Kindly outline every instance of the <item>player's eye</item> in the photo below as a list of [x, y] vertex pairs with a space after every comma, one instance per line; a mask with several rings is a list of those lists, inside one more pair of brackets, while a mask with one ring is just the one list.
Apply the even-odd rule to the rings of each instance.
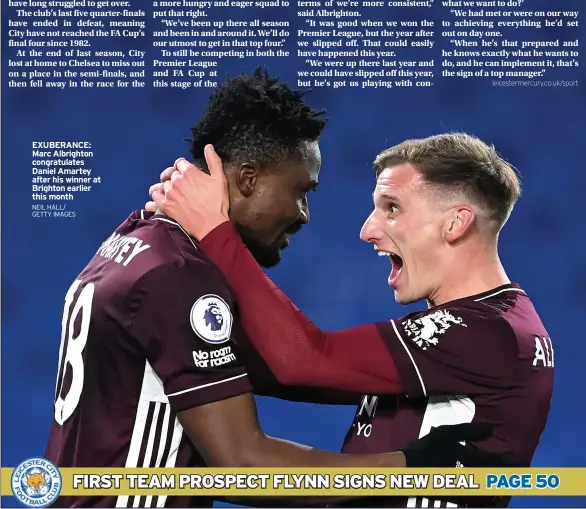
[[391, 214], [395, 214], [399, 212], [399, 206], [394, 203], [389, 203], [388, 207], [389, 211]]

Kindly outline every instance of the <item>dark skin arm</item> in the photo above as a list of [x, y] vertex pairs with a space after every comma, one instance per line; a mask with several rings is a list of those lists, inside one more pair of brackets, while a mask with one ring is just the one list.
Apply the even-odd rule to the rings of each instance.
[[253, 395], [249, 393], [181, 412], [179, 418], [188, 435], [209, 466], [222, 467], [314, 467], [349, 468], [405, 468], [405, 456], [400, 452], [366, 455], [344, 455], [317, 449], [309, 449], [305, 446], [268, 437], [261, 429], [257, 417], [256, 406]]
[[[277, 439], [265, 435], [258, 422], [256, 405], [252, 394], [248, 393], [221, 401], [193, 408], [179, 413], [179, 419], [187, 434], [209, 467], [334, 467], [360, 468], [367, 467], [402, 468], [406, 466], [404, 453], [400, 452], [366, 455], [350, 455], [338, 454]], [[328, 504], [348, 497], [295, 497], [295, 503], [305, 505]], [[259, 505], [268, 502], [265, 497], [258, 499], [254, 497], [238, 497], [238, 503], [254, 504]], [[291, 497], [270, 497], [273, 503], [291, 504]], [[236, 499], [230, 498], [230, 502], [234, 503]]]
[[[251, 393], [241, 395], [187, 410], [179, 413], [179, 418], [187, 434], [209, 467], [279, 467], [374, 468], [403, 468], [407, 466], [418, 468], [434, 468], [454, 466], [459, 463], [471, 467], [504, 467], [512, 465], [511, 459], [503, 455], [483, 451], [471, 445], [461, 445], [460, 442], [475, 442], [486, 439], [492, 431], [492, 425], [485, 423], [466, 423], [450, 426], [440, 426], [432, 430], [429, 434], [406, 446], [403, 451], [380, 454], [337, 454], [270, 437], [264, 434], [259, 425], [254, 397]], [[270, 504], [266, 497], [259, 498], [253, 497], [230, 497], [230, 500], [250, 505], [291, 505], [290, 497], [270, 497]], [[359, 498], [355, 497], [295, 497], [295, 505], [318, 505], [333, 504]]]

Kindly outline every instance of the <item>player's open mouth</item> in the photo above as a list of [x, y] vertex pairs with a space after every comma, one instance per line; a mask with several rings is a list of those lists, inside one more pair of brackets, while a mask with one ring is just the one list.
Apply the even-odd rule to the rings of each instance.
[[378, 256], [384, 256], [388, 257], [391, 262], [392, 266], [391, 273], [389, 277], [389, 285], [394, 286], [400, 275], [403, 267], [403, 261], [401, 257], [395, 253], [388, 251], [377, 250]]

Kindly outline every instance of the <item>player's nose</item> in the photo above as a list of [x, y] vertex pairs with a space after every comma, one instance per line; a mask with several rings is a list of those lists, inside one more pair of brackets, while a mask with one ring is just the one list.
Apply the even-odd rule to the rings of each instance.
[[299, 222], [303, 224], [307, 224], [308, 223], [310, 219], [309, 206], [307, 198], [305, 198], [302, 202], [300, 208], [299, 218]]
[[376, 243], [377, 240], [380, 240], [380, 230], [377, 226], [377, 222], [375, 214], [375, 211], [373, 211], [366, 220], [363, 225], [360, 232], [360, 239], [368, 243]]

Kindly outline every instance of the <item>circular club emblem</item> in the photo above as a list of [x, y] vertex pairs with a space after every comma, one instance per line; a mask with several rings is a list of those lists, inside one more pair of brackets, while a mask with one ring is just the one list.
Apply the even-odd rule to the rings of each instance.
[[228, 305], [220, 296], [210, 294], [203, 296], [196, 301], [191, 310], [190, 317], [191, 325], [196, 334], [206, 342], [212, 344], [218, 344], [226, 342], [230, 339], [232, 324], [232, 315]]
[[15, 468], [11, 478], [11, 485], [12, 491], [15, 497], [28, 507], [46, 507], [52, 503], [60, 494], [62, 487], [62, 480], [61, 475], [57, 467], [49, 461], [43, 458], [33, 458], [23, 462]]

